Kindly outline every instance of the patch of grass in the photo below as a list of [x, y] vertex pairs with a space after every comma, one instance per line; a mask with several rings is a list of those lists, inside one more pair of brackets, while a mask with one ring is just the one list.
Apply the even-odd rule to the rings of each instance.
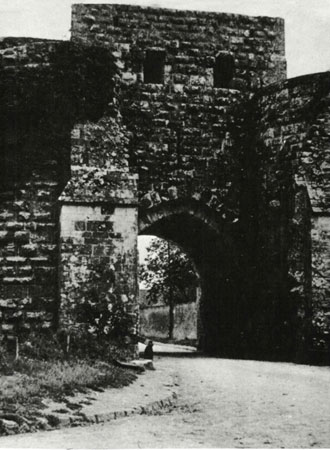
[[88, 349], [84, 352], [75, 351], [72, 345], [70, 355], [62, 349], [60, 336], [45, 336], [32, 333], [28, 341], [21, 345], [20, 350], [21, 357], [15, 361], [13, 354], [9, 353], [0, 346], [0, 435], [11, 434], [11, 430], [7, 428], [1, 418], [9, 415], [16, 416], [15, 422], [23, 421], [18, 430], [23, 432], [41, 429], [47, 429], [58, 426], [58, 417], [53, 414], [45, 416], [47, 407], [43, 400], [49, 399], [63, 403], [67, 406], [69, 414], [81, 416], [80, 411], [83, 405], [74, 403], [74, 394], [83, 393], [87, 394], [89, 389], [101, 392], [106, 388], [119, 388], [127, 385], [136, 379], [136, 374], [132, 371], [104, 361], [115, 361], [117, 354], [125, 354], [125, 346], [106, 343], [94, 342], [89, 346], [79, 345], [80, 341], [75, 338], [74, 343], [78, 349]]
[[97, 363], [84, 361], [42, 361], [27, 359], [23, 359], [13, 363], [13, 375], [5, 376], [0, 376], [0, 389], [1, 395], [0, 408], [6, 405], [16, 403], [22, 404], [29, 403], [34, 403], [39, 399], [46, 397], [57, 400], [88, 388], [99, 390], [105, 387], [117, 388], [130, 384], [137, 376], [132, 372], [109, 364], [103, 365], [101, 370]]

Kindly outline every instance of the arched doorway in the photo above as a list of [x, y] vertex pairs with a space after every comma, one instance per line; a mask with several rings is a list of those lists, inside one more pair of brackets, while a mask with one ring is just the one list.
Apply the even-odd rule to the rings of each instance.
[[155, 236], [145, 235], [139, 235], [138, 240], [139, 262], [139, 278], [140, 336], [157, 341], [162, 341], [195, 347], [197, 342], [198, 317], [200, 293], [200, 277], [191, 259], [182, 249], [172, 242]]
[[240, 293], [241, 285], [239, 281], [240, 273], [238, 269], [238, 252], [231, 237], [221, 225], [215, 221], [206, 209], [196, 202], [188, 204], [167, 202], [139, 213], [139, 235], [153, 235], [174, 242], [186, 252], [192, 260], [200, 276], [201, 296], [199, 304], [198, 339], [198, 348], [208, 353], [215, 353], [225, 355], [234, 354], [237, 341], [233, 342], [235, 335], [239, 334], [240, 322], [243, 318], [239, 316], [238, 300], [241, 296]]

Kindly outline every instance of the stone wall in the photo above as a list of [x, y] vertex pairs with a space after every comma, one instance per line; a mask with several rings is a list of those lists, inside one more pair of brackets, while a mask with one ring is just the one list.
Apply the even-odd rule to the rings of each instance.
[[210, 87], [214, 86], [213, 71], [216, 55], [221, 51], [232, 53], [234, 60], [235, 71], [230, 88], [255, 89], [286, 77], [286, 65], [284, 53], [284, 19], [264, 17], [252, 17], [240, 15], [209, 12], [170, 10], [166, 9], [146, 8], [130, 5], [92, 5], [74, 4], [72, 10], [72, 42], [82, 42], [110, 48], [118, 58], [124, 84], [130, 84], [143, 81], [143, 67], [147, 49], [165, 50], [165, 66], [164, 70], [165, 84], [171, 85], [178, 90], [188, 85]]
[[72, 323], [72, 307], [84, 298], [85, 285], [97, 264], [107, 263], [109, 279], [103, 287], [114, 301], [120, 299], [135, 315], [136, 297], [138, 215], [140, 233], [151, 232], [180, 244], [192, 258], [201, 277], [200, 340], [202, 348], [227, 356], [272, 357], [305, 359], [309, 349], [328, 351], [330, 262], [329, 257], [329, 135], [330, 131], [329, 74], [318, 74], [285, 81], [284, 24], [281, 19], [223, 14], [166, 10], [123, 5], [73, 5], [72, 42], [6, 38], [0, 42], [0, 138], [1, 142], [0, 187], [0, 310], [3, 335], [11, 338], [21, 329], [57, 326], [59, 310], [62, 323]]
[[0, 180], [0, 292], [1, 300], [0, 309], [2, 336], [10, 340], [18, 331], [56, 326], [58, 319], [59, 298], [58, 285], [59, 196], [70, 175], [70, 164], [71, 130], [75, 121], [98, 118], [113, 96], [112, 82], [114, 69], [110, 55], [103, 49], [84, 48], [67, 42], [17, 38], [6, 38], [0, 42], [0, 139], [1, 145]]
[[[245, 95], [264, 84], [282, 80], [286, 75], [286, 66], [284, 52], [284, 24], [282, 19], [270, 18], [256, 18], [238, 15], [146, 8], [123, 5], [74, 5], [72, 13], [72, 41], [99, 45], [109, 48], [117, 59], [117, 65], [121, 76], [119, 96], [120, 108], [124, 122], [132, 134], [130, 145], [131, 153], [130, 164], [133, 171], [139, 173], [139, 194], [142, 199], [141, 208], [149, 208], [165, 200], [180, 198], [201, 198], [223, 214], [235, 208], [237, 201], [238, 180], [240, 176], [234, 139], [230, 127], [235, 120], [231, 111], [234, 105], [241, 102]], [[233, 56], [234, 72], [232, 80], [225, 89], [214, 88], [213, 72], [219, 51]], [[144, 73], [148, 50], [165, 51], [163, 80], [158, 83], [144, 83]]]
[[[251, 278], [251, 266], [257, 271], [264, 261], [255, 262], [255, 248], [249, 244], [246, 230], [256, 228], [251, 218], [251, 209], [254, 205], [254, 190], [249, 194], [249, 184], [253, 175], [248, 179], [244, 174], [250, 171], [249, 151], [241, 143], [242, 125], [246, 119], [243, 113], [251, 93], [265, 84], [283, 80], [286, 76], [283, 20], [270, 18], [256, 18], [234, 15], [165, 10], [115, 5], [74, 5], [72, 20], [72, 42], [96, 43], [110, 49], [116, 58], [121, 78], [119, 82], [119, 105], [124, 123], [131, 133], [130, 146], [130, 167], [139, 174], [139, 206], [140, 230], [144, 232], [145, 218], [150, 222], [149, 230], [162, 237], [174, 240], [190, 254], [203, 278], [201, 346], [217, 351], [235, 353], [238, 347], [245, 314], [252, 316], [252, 308], [245, 308], [256, 296], [252, 288], [246, 293], [246, 285]], [[233, 76], [226, 86], [216, 87], [214, 77], [219, 54], [234, 61]], [[164, 58], [163, 77], [155, 83], [149, 83], [149, 51], [163, 52]], [[154, 224], [152, 218], [160, 212], [163, 219]], [[255, 316], [249, 325], [253, 330], [257, 327]], [[185, 211], [179, 220], [176, 211], [181, 209]], [[215, 227], [209, 228], [210, 217]], [[240, 301], [243, 294], [246, 301]]]
[[61, 208], [60, 223], [60, 287], [61, 297], [60, 322], [68, 332], [74, 332], [80, 321], [77, 315], [78, 305], [101, 302], [106, 299], [110, 311], [118, 301], [122, 304], [126, 312], [132, 315], [134, 325], [128, 330], [122, 332], [129, 340], [137, 331], [138, 318], [137, 301], [137, 237], [138, 231], [137, 202], [137, 176], [129, 172], [127, 146], [128, 141], [126, 129], [122, 126], [118, 117], [105, 116], [100, 121], [93, 123], [76, 124], [72, 132], [71, 177], [60, 197]]
[[[118, 300], [118, 297], [127, 307], [129, 312], [137, 316], [136, 303], [137, 276], [136, 278], [137, 267], [136, 263], [137, 255], [136, 237], [137, 233], [137, 209], [124, 205], [108, 208], [100, 206], [72, 205], [63, 205], [60, 218], [61, 228], [61, 293], [60, 323], [68, 330], [74, 330], [77, 323], [74, 313], [78, 305], [85, 301], [85, 288], [99, 289], [100, 299], [103, 294], [108, 295], [109, 308], [112, 303], [111, 299]], [[87, 286], [91, 273], [97, 267], [108, 268], [107, 275], [106, 292], [101, 292], [105, 287], [94, 282], [93, 286]], [[134, 317], [134, 323], [137, 323], [137, 317]], [[130, 330], [133, 335], [136, 329]]]
[[[168, 339], [169, 333], [169, 306], [160, 305], [158, 306], [145, 306], [140, 309], [140, 335], [153, 339]], [[197, 307], [196, 303], [189, 303], [174, 306], [174, 318], [173, 341], [178, 342], [189, 341], [193, 343], [197, 342]]]
[[[329, 345], [328, 336], [330, 332], [329, 311], [330, 306], [329, 299], [330, 278], [328, 241], [330, 185], [329, 166], [329, 132], [330, 108], [329, 103], [330, 77], [328, 73], [295, 78], [279, 85], [267, 88], [263, 93], [257, 96], [258, 107], [261, 114], [259, 120], [260, 152], [263, 156], [264, 173], [264, 203], [275, 202], [283, 211], [283, 206], [286, 201], [290, 219], [285, 226], [286, 232], [286, 241], [282, 253], [287, 255], [285, 270], [289, 291], [291, 287], [291, 302], [297, 302], [297, 294], [301, 294], [297, 314], [300, 319], [305, 319], [304, 327], [308, 328], [309, 349], [323, 348], [326, 353]], [[296, 194], [289, 196], [282, 196], [283, 174], [287, 178], [291, 171], [291, 189], [287, 182], [287, 189]]]
[[[204, 285], [204, 294], [208, 290], [220, 297], [207, 312], [206, 326], [223, 330], [217, 340], [228, 340], [226, 346], [239, 347], [248, 341], [250, 347], [260, 346], [260, 356], [269, 348], [287, 350], [292, 355], [297, 349], [301, 336], [309, 333], [304, 329], [307, 317], [311, 317], [311, 289], [310, 252], [313, 247], [309, 234], [311, 215], [308, 198], [323, 182], [319, 175], [324, 153], [312, 166], [306, 160], [314, 153], [313, 147], [327, 147], [328, 137], [319, 132], [327, 119], [326, 106], [326, 83], [318, 76], [285, 82], [284, 33], [282, 20], [270, 18], [256, 18], [234, 15], [165, 10], [115, 5], [74, 5], [73, 10], [72, 41], [106, 46], [115, 55], [121, 76], [119, 95], [119, 103], [124, 122], [132, 133], [130, 164], [139, 175], [140, 216], [142, 221], [165, 209], [175, 209], [192, 200], [206, 206], [206, 215], [211, 214], [222, 233], [214, 247], [224, 247], [219, 241], [234, 242], [227, 251], [211, 249], [205, 241], [203, 251], [197, 243], [195, 249], [189, 241], [199, 236], [193, 225], [182, 219], [181, 224], [187, 226], [186, 237], [171, 229], [170, 212], [165, 225], [151, 226], [154, 231], [183, 244], [194, 254], [204, 278], [224, 278], [224, 287]], [[218, 53], [234, 59], [234, 74], [228, 85], [221, 89], [214, 86]], [[149, 83], [149, 52], [163, 52], [164, 64], [157, 83]], [[251, 100], [250, 93], [274, 82], [271, 86]], [[235, 315], [238, 327], [234, 334], [229, 325]], [[210, 324], [216, 315], [228, 315], [227, 319]], [[226, 277], [222, 266], [224, 254], [229, 268]], [[313, 130], [312, 123], [318, 123], [318, 128], [308, 137], [308, 130]], [[211, 266], [222, 267], [215, 274]], [[304, 177], [316, 180], [306, 184]], [[232, 287], [229, 293], [227, 279]], [[282, 333], [282, 342], [276, 337]], [[205, 252], [209, 256], [202, 262]]]

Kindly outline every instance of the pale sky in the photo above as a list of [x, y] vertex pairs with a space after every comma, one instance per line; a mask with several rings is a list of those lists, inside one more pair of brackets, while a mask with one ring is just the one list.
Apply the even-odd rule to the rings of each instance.
[[[239, 13], [251, 15], [264, 15], [281, 17], [285, 19], [286, 25], [286, 49], [288, 64], [288, 76], [292, 77], [309, 73], [330, 70], [330, 0], [180, 0], [118, 0], [112, 1], [82, 0], [81, 3], [128, 3], [149, 6]], [[61, 39], [70, 39], [70, 10], [73, 0], [0, 0], [0, 36], [24, 36]]]

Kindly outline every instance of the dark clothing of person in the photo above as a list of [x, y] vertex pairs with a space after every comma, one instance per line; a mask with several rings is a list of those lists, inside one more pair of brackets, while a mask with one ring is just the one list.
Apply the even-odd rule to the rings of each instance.
[[152, 343], [148, 343], [145, 349], [144, 354], [144, 358], [146, 359], [153, 360], [153, 345]]

